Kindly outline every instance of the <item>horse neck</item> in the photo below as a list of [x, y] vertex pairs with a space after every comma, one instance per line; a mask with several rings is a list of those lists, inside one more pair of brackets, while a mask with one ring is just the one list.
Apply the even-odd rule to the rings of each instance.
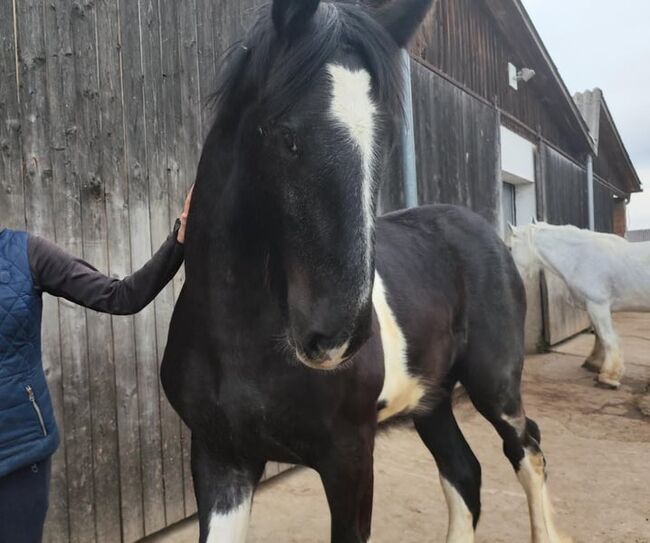
[[570, 228], [556, 227], [541, 227], [533, 230], [533, 244], [539, 260], [544, 269], [548, 269], [566, 281], [576, 260], [580, 258], [586, 246], [595, 241], [595, 236], [592, 240], [589, 236], [590, 232]]
[[187, 235], [186, 260], [187, 285], [197, 299], [203, 295], [202, 303], [208, 303], [210, 314], [227, 315], [230, 322], [240, 319], [254, 326], [258, 319], [270, 314], [279, 315], [277, 287], [278, 280], [277, 265], [273, 260], [274, 226], [270, 224], [268, 209], [263, 208], [266, 198], [252, 193], [255, 160], [238, 160], [247, 153], [240, 153], [233, 142], [224, 141], [214, 129], [207, 139], [199, 167], [193, 200], [194, 202]]

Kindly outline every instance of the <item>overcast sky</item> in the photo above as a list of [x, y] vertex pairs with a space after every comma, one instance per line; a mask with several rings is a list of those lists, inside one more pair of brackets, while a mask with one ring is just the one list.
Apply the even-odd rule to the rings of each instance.
[[647, 192], [633, 197], [629, 210], [628, 229], [650, 228], [650, 0], [544, 0], [522, 0], [571, 93], [597, 87], [602, 89], [623, 140]]

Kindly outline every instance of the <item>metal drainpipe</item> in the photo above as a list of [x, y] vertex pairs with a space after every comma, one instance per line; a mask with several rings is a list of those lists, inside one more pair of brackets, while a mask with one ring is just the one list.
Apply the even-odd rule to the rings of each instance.
[[418, 195], [416, 161], [414, 131], [412, 86], [410, 56], [407, 50], [403, 48], [402, 53], [402, 57], [404, 88], [404, 102], [405, 116], [401, 134], [403, 155], [402, 168], [404, 183], [405, 204], [407, 208], [418, 206]]
[[594, 197], [594, 186], [593, 163], [593, 155], [590, 153], [587, 157], [587, 177], [588, 199], [589, 228], [589, 229], [593, 231], [595, 230], [595, 220]]

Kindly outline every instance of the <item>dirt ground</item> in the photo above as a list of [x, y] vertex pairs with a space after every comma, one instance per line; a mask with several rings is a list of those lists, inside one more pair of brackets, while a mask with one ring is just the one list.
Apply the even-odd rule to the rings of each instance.
[[[581, 543], [650, 543], [650, 419], [641, 414], [642, 402], [650, 403], [650, 394], [645, 394], [650, 377], [650, 315], [623, 315], [616, 318], [625, 351], [627, 371], [620, 391], [604, 390], [594, 387], [592, 375], [579, 367], [591, 348], [594, 336], [584, 334], [546, 354], [527, 358], [524, 381], [524, 397], [527, 414], [537, 421], [542, 431], [542, 446], [548, 460], [550, 489], [560, 528]], [[378, 438], [375, 467], [376, 479], [373, 530], [373, 543], [405, 543], [445, 541], [447, 511], [434, 462], [410, 425], [389, 428]], [[528, 512], [524, 494], [501, 450], [501, 442], [493, 430], [466, 401], [460, 401], [456, 409], [457, 418], [483, 469], [483, 513], [476, 537], [479, 543], [524, 542], [529, 540]], [[300, 468], [262, 485], [255, 497], [249, 543], [329, 543], [329, 515], [323, 491], [317, 474]], [[196, 519], [191, 519], [163, 535], [150, 539], [151, 543], [192, 543], [198, 540]]]

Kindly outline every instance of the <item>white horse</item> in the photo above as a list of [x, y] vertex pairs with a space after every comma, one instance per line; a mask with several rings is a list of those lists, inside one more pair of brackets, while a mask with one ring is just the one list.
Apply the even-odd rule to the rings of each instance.
[[584, 365], [587, 369], [599, 372], [598, 381], [603, 385], [618, 388], [625, 369], [618, 336], [614, 329], [611, 314], [618, 311], [650, 312], [650, 243], [631, 243], [616, 235], [596, 233], [571, 226], [555, 226], [544, 223], [537, 223], [526, 226], [509, 228], [508, 243], [517, 266], [524, 277], [537, 277], [540, 269], [554, 273], [564, 281], [571, 293], [575, 304], [588, 312], [596, 335], [595, 345]]

